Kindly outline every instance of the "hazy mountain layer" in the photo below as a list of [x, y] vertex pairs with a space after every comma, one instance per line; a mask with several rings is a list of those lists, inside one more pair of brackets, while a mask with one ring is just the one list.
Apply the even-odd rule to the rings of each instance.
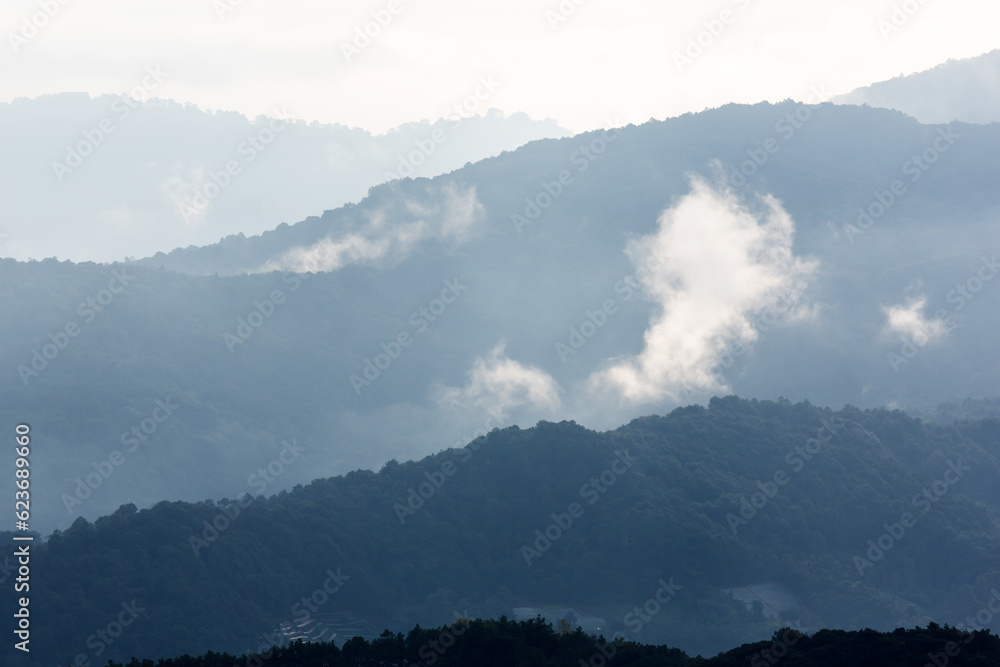
[[537, 139], [569, 135], [553, 121], [533, 121], [522, 113], [507, 117], [488, 106], [496, 82], [475, 82], [468, 97], [442, 111], [440, 120], [411, 123], [376, 137], [361, 129], [293, 120], [296, 110], [284, 107], [252, 120], [236, 112], [211, 111], [156, 98], [169, 91], [170, 73], [151, 67], [145, 83], [125, 96], [64, 93], [0, 104], [0, 125], [10, 129], [0, 143], [6, 158], [0, 170], [0, 255], [21, 259], [53, 257], [78, 261], [115, 261], [191, 245], [203, 245], [236, 233], [257, 234], [280, 224], [360, 200], [371, 186], [405, 176], [434, 176]]
[[[830, 105], [787, 105], [738, 106], [568, 139], [541, 141], [431, 180], [405, 180], [375, 189], [363, 202], [261, 235], [126, 265], [3, 262], [0, 289], [3, 380], [0, 413], [10, 423], [29, 420], [50, 445], [36, 472], [52, 491], [39, 498], [35, 518], [44, 531], [109, 512], [122, 503], [274, 491], [314, 478], [433, 452], [495, 427], [569, 418], [608, 428], [640, 411], [661, 410], [730, 390], [759, 397], [805, 397], [830, 405], [935, 407], [941, 402], [1000, 395], [996, 334], [1000, 321], [995, 229], [1000, 193], [992, 163], [1000, 147], [1000, 126], [924, 126], [896, 112]], [[293, 440], [305, 450], [276, 476], [260, 474]], [[251, 276], [191, 276], [151, 267], [161, 264], [198, 273], [265, 271]]]
[[833, 102], [841, 104], [866, 104], [871, 106], [899, 110], [925, 123], [947, 123], [955, 121], [971, 123], [991, 123], [1000, 121], [1000, 49], [974, 58], [951, 60], [929, 70], [873, 84], [833, 98]]

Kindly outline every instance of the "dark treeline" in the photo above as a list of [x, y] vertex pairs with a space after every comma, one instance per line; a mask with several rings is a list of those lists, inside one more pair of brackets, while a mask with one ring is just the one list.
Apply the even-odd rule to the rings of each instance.
[[810, 635], [786, 627], [775, 632], [771, 640], [747, 644], [709, 659], [689, 656], [679, 649], [619, 640], [611, 641], [582, 632], [557, 631], [540, 619], [514, 623], [503, 616], [497, 620], [460, 619], [451, 625], [433, 629], [415, 628], [405, 635], [387, 631], [371, 642], [356, 636], [338, 648], [334, 643], [305, 643], [300, 641], [259, 654], [232, 655], [210, 652], [198, 657], [185, 656], [157, 661], [133, 659], [127, 663], [108, 663], [106, 667], [378, 667], [453, 667], [500, 665], [507, 667], [564, 667], [613, 665], [620, 667], [761, 667], [778, 664], [789, 667], [818, 667], [850, 665], [854, 667], [897, 667], [957, 664], [969, 666], [1000, 664], [1000, 638], [987, 632], [968, 633], [931, 623], [927, 627], [881, 633], [869, 629], [857, 631], [822, 630]]

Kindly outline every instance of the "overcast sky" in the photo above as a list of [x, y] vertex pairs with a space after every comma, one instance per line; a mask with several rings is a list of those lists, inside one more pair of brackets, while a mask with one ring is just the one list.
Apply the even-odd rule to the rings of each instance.
[[[513, 0], [482, 2], [451, 0], [373, 0], [369, 2], [302, 0], [7, 0], [0, 5], [0, 23], [6, 36], [0, 50], [0, 101], [58, 92], [122, 93], [141, 83], [145, 69], [158, 65], [168, 78], [155, 95], [214, 109], [238, 110], [252, 116], [283, 108], [296, 117], [361, 127], [378, 132], [415, 120], [441, 117], [492, 77], [495, 87], [485, 105], [555, 120], [573, 131], [671, 116], [728, 103], [808, 99], [814, 87], [836, 94], [898, 75], [926, 69], [949, 59], [975, 56], [997, 47], [1000, 4], [989, 0], [848, 0], [803, 2], [799, 0], [719, 0], [708, 2], [645, 0]], [[369, 45], [355, 37], [375, 15], [383, 19]], [[698, 35], [705, 46], [684, 52]]]

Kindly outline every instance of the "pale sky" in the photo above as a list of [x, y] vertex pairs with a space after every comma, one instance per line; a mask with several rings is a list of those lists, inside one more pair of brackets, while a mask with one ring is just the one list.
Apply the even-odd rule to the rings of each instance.
[[[369, 2], [291, 0], [7, 0], [0, 5], [0, 102], [58, 92], [124, 93], [141, 84], [146, 67], [160, 67], [167, 77], [154, 96], [255, 115], [284, 109], [293, 117], [383, 131], [409, 121], [438, 118], [477, 90], [482, 79], [496, 83], [482, 105], [554, 120], [574, 131], [659, 119], [732, 102], [808, 100], [814, 87], [835, 95], [894, 76], [924, 70], [950, 59], [976, 56], [998, 47], [1000, 4], [989, 0], [857, 0], [719, 0], [708, 2], [649, 0], [513, 0], [475, 2], [452, 0], [373, 0]], [[375, 15], [387, 24], [370, 31], [376, 35], [348, 60], [343, 50]], [[675, 59], [700, 33], [704, 48], [681, 70]], [[887, 31], [896, 5], [898, 29]]]

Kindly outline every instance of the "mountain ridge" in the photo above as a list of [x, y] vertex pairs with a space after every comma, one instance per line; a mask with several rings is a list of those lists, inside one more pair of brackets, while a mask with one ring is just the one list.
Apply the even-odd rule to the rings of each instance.
[[925, 123], [936, 124], [953, 122], [984, 123], [1000, 122], [1000, 96], [996, 93], [1000, 85], [1000, 48], [976, 57], [961, 59], [951, 59], [930, 69], [875, 83], [832, 98], [833, 102], [839, 104], [868, 104], [872, 106], [899, 110]]
[[[107, 655], [125, 657], [141, 648], [149, 656], [237, 649], [297, 617], [295, 602], [334, 573], [342, 584], [322, 607], [322, 614], [351, 614], [376, 631], [448, 619], [456, 609], [493, 617], [519, 606], [574, 606], [608, 620], [608, 630], [704, 653], [767, 637], [784, 621], [798, 620], [805, 627], [891, 627], [934, 620], [957, 622], [981, 606], [1000, 577], [995, 545], [1000, 539], [1000, 500], [994, 480], [1000, 475], [1000, 423], [995, 418], [935, 427], [892, 410], [820, 409], [810, 404], [746, 400], [731, 396], [649, 417], [601, 434], [568, 422], [496, 429], [464, 446], [405, 463], [387, 462], [379, 472], [357, 471], [272, 495], [196, 503], [162, 502], [142, 511], [130, 504], [92, 524], [82, 518], [38, 547], [33, 562], [48, 573], [35, 593], [38, 614], [56, 620], [63, 636], [37, 635], [38, 641], [72, 651], [83, 644], [92, 623], [134, 598], [145, 617]], [[720, 590], [770, 580], [794, 592], [795, 606], [770, 617]], [[662, 612], [638, 631], [626, 621], [628, 610], [654, 592], [660, 579], [680, 586]], [[866, 568], [856, 566], [907, 506], [918, 517]], [[925, 512], [910, 501], [945, 475], [951, 461], [969, 467]], [[836, 435], [809, 456], [824, 421]], [[188, 621], [165, 641], [155, 628], [177, 625], [182, 617]]]
[[287, 220], [359, 199], [371, 185], [400, 170], [419, 175], [435, 175], [542, 136], [564, 136], [569, 133], [551, 120], [535, 121], [523, 114], [505, 115], [487, 107], [488, 98], [476, 101], [484, 115], [470, 114], [407, 124], [380, 135], [334, 123], [306, 122], [281, 109], [252, 118], [235, 111], [205, 111], [194, 105], [153, 97], [163, 91], [156, 86], [123, 95], [58, 94], [0, 104], [0, 121], [19, 129], [16, 136], [6, 137], [2, 147], [11, 156], [0, 183], [7, 200], [6, 216], [33, 222], [35, 234], [7, 232], [4, 254], [22, 259], [48, 257], [112, 261], [194, 243], [203, 244], [236, 233], [259, 233]]

